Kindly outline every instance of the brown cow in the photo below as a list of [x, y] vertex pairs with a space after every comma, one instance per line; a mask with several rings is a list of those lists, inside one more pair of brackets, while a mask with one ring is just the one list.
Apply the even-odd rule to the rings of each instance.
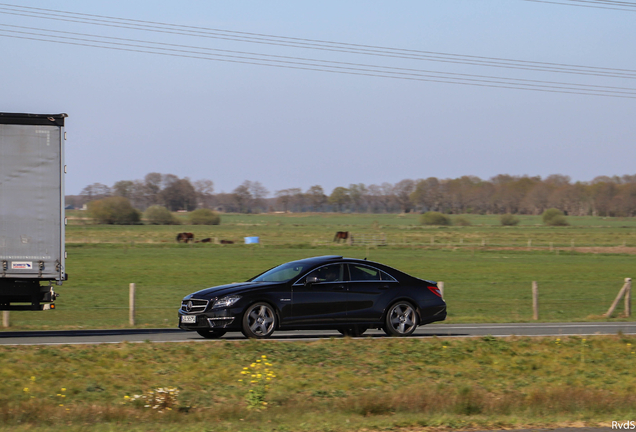
[[234, 244], [234, 241], [228, 240], [220, 240], [220, 244]]
[[195, 241], [195, 243], [208, 243], [212, 242], [212, 239], [210, 238], [205, 238], [199, 241]]
[[192, 233], [182, 232], [184, 233], [179, 233], [176, 238], [177, 242], [182, 243], [180, 242], [189, 243], [194, 241], [194, 234]]
[[349, 232], [347, 231], [338, 231], [335, 235], [333, 241], [336, 242], [340, 243], [340, 240], [342, 240], [346, 242], [349, 237]]

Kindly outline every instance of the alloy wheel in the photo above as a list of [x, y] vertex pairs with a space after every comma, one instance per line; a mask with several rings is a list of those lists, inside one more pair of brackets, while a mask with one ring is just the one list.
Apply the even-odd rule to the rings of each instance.
[[410, 303], [406, 302], [399, 302], [391, 307], [386, 317], [384, 329], [385, 333], [391, 336], [407, 336], [413, 333], [417, 326], [418, 321], [416, 312]]
[[267, 338], [271, 336], [276, 327], [277, 318], [275, 313], [271, 306], [266, 303], [256, 303], [248, 308], [244, 315], [243, 322], [243, 333], [249, 338]]

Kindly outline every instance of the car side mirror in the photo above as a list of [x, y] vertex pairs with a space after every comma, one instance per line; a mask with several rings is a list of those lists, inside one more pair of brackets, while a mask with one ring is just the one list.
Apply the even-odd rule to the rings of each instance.
[[318, 282], [318, 277], [314, 276], [308, 276], [305, 280], [305, 286], [311, 285]]

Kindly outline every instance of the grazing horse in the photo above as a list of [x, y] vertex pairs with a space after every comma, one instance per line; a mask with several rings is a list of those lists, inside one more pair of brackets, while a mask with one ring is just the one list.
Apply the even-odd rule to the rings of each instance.
[[188, 243], [194, 241], [194, 235], [193, 233], [189, 233], [185, 232], [183, 233], [179, 233], [176, 238], [177, 242], [182, 243], [180, 242]]
[[346, 242], [349, 237], [349, 232], [347, 231], [338, 231], [335, 235], [333, 241], [336, 242], [340, 243], [340, 240], [342, 240]]
[[234, 244], [234, 241], [228, 240], [220, 240], [220, 244]]

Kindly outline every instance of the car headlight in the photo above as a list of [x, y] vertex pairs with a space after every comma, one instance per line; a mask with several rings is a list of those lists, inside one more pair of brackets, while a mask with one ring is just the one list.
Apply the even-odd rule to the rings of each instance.
[[229, 307], [236, 303], [241, 297], [240, 295], [231, 295], [222, 298], [216, 301], [212, 307], [212, 309], [219, 308]]

